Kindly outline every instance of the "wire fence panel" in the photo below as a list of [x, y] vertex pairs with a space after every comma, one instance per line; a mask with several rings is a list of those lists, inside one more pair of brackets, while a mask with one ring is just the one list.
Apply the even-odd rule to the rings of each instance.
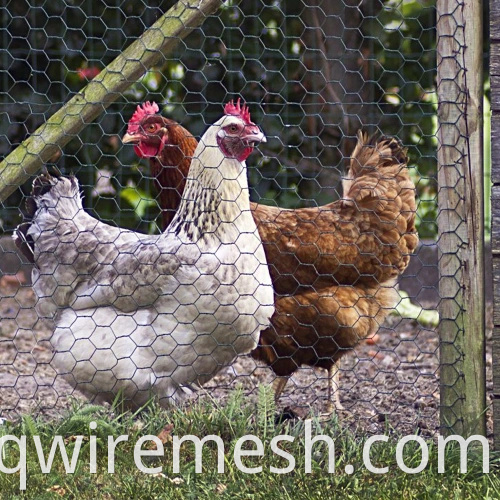
[[[307, 0], [303, 2], [181, 2], [84, 2], [77, 6], [67, 2], [25, 2], [1, 8], [0, 80], [4, 91], [0, 99], [0, 155], [22, 160], [0, 164], [0, 193], [9, 194], [0, 207], [1, 237], [0, 417], [15, 419], [29, 411], [51, 417], [89, 396], [106, 405], [123, 396], [132, 408], [143, 405], [152, 395], [164, 405], [203, 398], [223, 402], [239, 385], [252, 402], [260, 385], [274, 384], [280, 412], [299, 416], [337, 413], [346, 426], [380, 434], [390, 427], [400, 432], [434, 436], [440, 427], [440, 370], [437, 308], [445, 297], [438, 275], [438, 247], [454, 228], [440, 226], [437, 155], [438, 121], [436, 7], [432, 1], [376, 2]], [[33, 176], [43, 163], [77, 179], [79, 186], [48, 176], [37, 183], [34, 202], [30, 200]], [[21, 252], [10, 237], [20, 220], [19, 211], [33, 220]], [[86, 217], [69, 202], [81, 188]], [[247, 173], [230, 170], [250, 153]], [[82, 97], [82, 112], [64, 105]], [[247, 175], [251, 204], [245, 199]], [[44, 202], [49, 216], [41, 220]], [[222, 157], [209, 156], [210, 147]]]

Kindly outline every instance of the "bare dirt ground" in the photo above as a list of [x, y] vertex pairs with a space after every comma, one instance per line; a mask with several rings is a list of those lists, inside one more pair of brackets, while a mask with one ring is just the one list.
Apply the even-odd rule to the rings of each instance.
[[[435, 436], [439, 427], [439, 375], [438, 338], [434, 329], [426, 329], [414, 322], [391, 316], [379, 331], [378, 341], [371, 345], [364, 343], [343, 358], [340, 385], [340, 398], [345, 409], [338, 414], [341, 424], [356, 430], [371, 433], [385, 433], [393, 431], [406, 434], [418, 431], [425, 437]], [[49, 366], [52, 355], [50, 341], [51, 330], [39, 321], [34, 310], [35, 297], [30, 286], [21, 286], [13, 276], [4, 276], [0, 282], [0, 417], [14, 420], [26, 413], [36, 413], [51, 418], [59, 416], [79, 395]], [[301, 417], [312, 414], [321, 414], [324, 409], [327, 391], [326, 371], [305, 368], [298, 371], [289, 382], [280, 401], [279, 410], [290, 409]], [[215, 399], [223, 404], [229, 393], [240, 383], [250, 400], [256, 402], [258, 384], [273, 382], [273, 376], [269, 368], [258, 366], [249, 356], [241, 356], [229, 369], [225, 369], [205, 387], [201, 396]], [[492, 391], [491, 352], [488, 348], [487, 358], [488, 396]], [[491, 415], [488, 415], [489, 431], [491, 436]]]

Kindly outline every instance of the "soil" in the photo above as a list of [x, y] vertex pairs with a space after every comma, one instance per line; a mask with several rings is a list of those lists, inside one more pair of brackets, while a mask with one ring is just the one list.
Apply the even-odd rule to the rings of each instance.
[[[337, 413], [340, 423], [358, 432], [379, 433], [397, 432], [403, 434], [419, 432], [423, 437], [434, 437], [439, 429], [439, 376], [438, 337], [435, 329], [422, 327], [414, 321], [391, 316], [380, 329], [375, 343], [363, 343], [343, 358], [340, 379], [340, 396], [344, 409]], [[52, 353], [50, 344], [51, 328], [39, 320], [34, 310], [35, 296], [30, 286], [18, 283], [22, 278], [4, 275], [0, 282], [0, 417], [15, 420], [25, 413], [33, 413], [52, 418], [59, 416], [76, 399], [85, 399], [56, 374], [50, 364]], [[303, 418], [312, 414], [321, 415], [325, 408], [327, 389], [326, 371], [301, 368], [289, 381], [279, 403], [278, 410], [284, 414]], [[259, 385], [273, 382], [272, 372], [248, 356], [240, 356], [229, 369], [225, 369], [203, 388], [201, 395], [223, 402], [239, 383], [251, 401], [256, 401]], [[489, 397], [492, 391], [491, 350], [488, 345], [487, 360], [487, 388]], [[492, 432], [491, 415], [489, 411], [488, 426], [490, 437]]]

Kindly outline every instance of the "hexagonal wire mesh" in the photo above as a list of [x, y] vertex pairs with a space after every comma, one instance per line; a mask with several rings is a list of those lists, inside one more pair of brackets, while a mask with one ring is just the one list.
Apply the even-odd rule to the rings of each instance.
[[[315, 412], [325, 411], [328, 387], [326, 368], [336, 347], [358, 344], [354, 350], [342, 349], [339, 396], [345, 410], [339, 413], [347, 424], [381, 432], [389, 425], [403, 431], [433, 434], [439, 426], [439, 370], [436, 314], [422, 309], [435, 309], [439, 300], [436, 261], [436, 90], [435, 7], [428, 1], [380, 2], [258, 1], [228, 2], [142, 76], [50, 160], [65, 174], [75, 173], [84, 194], [87, 213], [110, 225], [157, 236], [180, 203], [175, 191], [184, 184], [173, 167], [165, 171], [139, 149], [121, 142], [136, 105], [155, 100], [162, 115], [178, 122], [197, 139], [221, 116], [227, 100], [242, 97], [267, 138], [248, 159], [251, 200], [262, 205], [289, 209], [312, 207], [298, 217], [295, 236], [278, 218], [279, 210], [261, 215], [260, 233], [266, 246], [275, 288], [283, 295], [273, 327], [287, 348], [281, 351], [269, 333], [271, 351], [286, 358], [278, 361], [244, 354], [232, 361], [233, 353], [217, 360], [217, 374], [199, 391], [221, 401], [240, 383], [250, 398], [255, 398], [257, 384], [270, 383], [276, 375], [292, 373], [278, 404], [300, 413], [312, 407]], [[0, 401], [2, 417], [13, 418], [30, 410], [55, 415], [81, 394], [72, 387], [71, 367], [88, 366], [85, 382], [94, 392], [114, 387], [118, 365], [128, 365], [118, 377], [137, 384], [136, 373], [145, 373], [143, 390], [161, 383], [163, 373], [153, 365], [166, 357], [181, 367], [191, 366], [193, 358], [179, 360], [171, 347], [154, 347], [172, 331], [198, 318], [194, 329], [200, 343], [211, 333], [200, 326], [198, 301], [214, 294], [182, 283], [175, 325], [155, 327], [157, 313], [167, 315], [156, 302], [139, 308], [155, 314], [127, 325], [133, 311], [116, 305], [90, 313], [82, 332], [74, 321], [66, 321], [66, 341], [59, 345], [52, 336], [55, 325], [43, 322], [33, 308], [38, 301], [31, 285], [31, 266], [19, 255], [9, 238], [31, 189], [31, 181], [18, 188], [1, 207], [2, 239]], [[0, 10], [2, 18], [0, 59], [2, 88], [1, 155], [7, 155], [158, 19], [174, 2], [94, 2], [85, 0], [77, 5], [64, 2], [11, 2]], [[378, 204], [354, 206], [336, 201], [347, 194], [340, 184], [356, 145], [358, 129], [398, 137], [408, 149], [410, 177], [416, 185], [417, 207], [416, 225], [422, 242], [403, 275], [408, 260], [400, 253], [392, 261], [385, 258], [406, 241]], [[399, 167], [386, 173], [389, 188], [374, 201], [400, 200], [405, 194], [395, 189], [402, 181], [395, 172], [407, 174], [392, 155], [399, 154], [392, 143], [390, 163]], [[411, 216], [390, 204], [389, 211], [411, 232]], [[140, 274], [140, 269], [114, 265], [115, 278]], [[99, 313], [124, 319], [115, 332], [103, 326], [111, 323]], [[54, 349], [70, 356], [74, 364], [56, 363]], [[91, 257], [94, 251], [76, 241], [71, 249]], [[118, 254], [130, 256], [137, 248], [115, 243]], [[316, 207], [332, 203], [329, 217], [320, 218]], [[397, 275], [401, 297], [394, 298], [392, 277]], [[309, 353], [297, 359], [305, 364], [297, 368], [292, 359], [296, 351]], [[160, 275], [173, 270], [161, 270], [154, 259], [147, 263]], [[283, 242], [297, 247], [272, 254]], [[196, 380], [189, 376], [179, 383], [189, 389]], [[326, 255], [331, 270], [323, 270], [320, 259]], [[367, 255], [363, 237], [375, 243]], [[206, 282], [211, 273], [201, 266], [200, 274]], [[133, 347], [117, 347], [120, 337]], [[318, 344], [318, 334], [332, 340]], [[247, 345], [236, 350], [237, 354], [251, 350]], [[91, 279], [95, 266], [88, 263]]]

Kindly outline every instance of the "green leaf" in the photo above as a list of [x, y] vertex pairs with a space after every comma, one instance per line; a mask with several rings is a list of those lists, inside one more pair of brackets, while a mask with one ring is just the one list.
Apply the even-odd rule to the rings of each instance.
[[130, 204], [133, 208], [138, 218], [142, 219], [145, 215], [148, 208], [156, 206], [157, 204], [156, 200], [150, 198], [148, 194], [141, 190], [136, 187], [125, 187], [120, 193], [120, 197]]

